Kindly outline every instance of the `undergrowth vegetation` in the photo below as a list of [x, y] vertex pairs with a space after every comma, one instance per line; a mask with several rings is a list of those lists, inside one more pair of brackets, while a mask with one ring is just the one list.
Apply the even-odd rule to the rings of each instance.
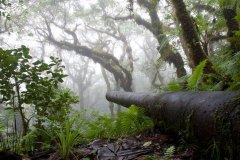
[[[128, 136], [137, 134], [145, 130], [153, 127], [153, 121], [148, 117], [144, 115], [144, 111], [136, 106], [132, 106], [125, 112], [120, 112], [112, 117], [109, 115], [101, 115], [96, 112], [90, 113], [86, 111], [80, 112], [73, 110], [71, 105], [78, 102], [78, 97], [73, 94], [70, 90], [62, 87], [61, 84], [66, 76], [63, 71], [64, 66], [61, 64], [61, 60], [50, 56], [50, 63], [46, 63], [40, 60], [34, 61], [29, 53], [29, 49], [24, 46], [20, 48], [12, 50], [6, 50], [0, 49], [0, 65], [1, 69], [0, 88], [0, 98], [1, 106], [4, 109], [1, 115], [0, 132], [0, 150], [5, 150], [12, 151], [23, 154], [27, 154], [54, 148], [58, 150], [62, 159], [67, 159], [74, 156], [74, 149], [76, 145], [87, 143], [98, 138], [104, 138], [108, 139]], [[22, 124], [22, 128], [18, 124], [19, 119]]]
[[[87, 144], [95, 139], [104, 138], [110, 139], [135, 135], [145, 130], [149, 129], [153, 127], [153, 121], [149, 117], [145, 116], [143, 110], [139, 109], [135, 106], [131, 106], [128, 111], [119, 113], [113, 117], [109, 115], [99, 115], [98, 113], [94, 112], [86, 116], [86, 113], [84, 112], [77, 114], [71, 114], [67, 115], [62, 121], [49, 120], [45, 120], [46, 124], [43, 128], [32, 128], [25, 136], [19, 135], [16, 133], [12, 133], [12, 135], [5, 135], [3, 140], [1, 138], [0, 147], [1, 150], [10, 150], [15, 152], [24, 154], [31, 153], [38, 151], [46, 150], [57, 147], [62, 159], [67, 159], [71, 156], [74, 156], [74, 146], [82, 144]], [[91, 119], [93, 114], [95, 118]]]
[[[205, 73], [206, 60], [202, 61], [193, 71], [192, 75], [182, 77], [172, 81], [171, 81], [164, 90], [176, 92], [185, 91], [240, 91], [240, 52], [234, 53], [228, 46], [220, 51], [214, 52], [209, 58], [213, 64], [214, 70], [215, 68], [215, 73]], [[225, 147], [223, 147], [221, 140], [213, 140], [206, 146], [198, 146], [198, 144], [195, 140], [195, 135], [188, 136], [191, 134], [189, 130], [179, 131], [180, 143], [180, 148], [186, 148], [194, 150], [203, 153], [202, 157], [210, 159], [218, 160], [223, 159], [233, 159], [233, 149], [232, 138], [228, 135], [231, 135], [229, 127], [232, 124], [228, 123], [230, 124], [225, 124], [224, 128], [221, 130], [225, 135], [228, 139], [226, 142]], [[239, 104], [239, 95], [232, 101]], [[219, 118], [221, 122], [225, 118], [224, 116]], [[191, 121], [187, 121], [187, 125], [191, 124]], [[216, 120], [216, 127], [218, 122]], [[215, 114], [213, 117], [217, 117]], [[224, 124], [223, 122], [220, 126]]]
[[212, 54], [211, 61], [213, 62], [216, 73], [206, 74], [204, 71], [206, 63], [206, 60], [202, 61], [194, 70], [192, 74], [189, 76], [185, 76], [169, 82], [165, 90], [169, 91], [173, 91], [177, 92], [182, 91], [187, 91], [191, 90], [198, 91], [196, 90], [205, 91], [219, 91], [226, 90], [231, 91], [240, 89], [240, 56], [240, 52], [234, 53], [234, 54], [228, 49], [224, 49], [226, 50], [220, 52]]
[[[33, 128], [27, 135], [23, 136], [14, 137], [10, 136], [5, 136], [6, 140], [0, 142], [0, 150], [6, 150], [21, 151], [21, 153], [33, 152], [39, 150], [44, 150], [54, 148], [56, 146], [62, 158], [63, 159], [67, 159], [71, 156], [74, 156], [74, 146], [82, 144], [86, 144], [96, 139], [104, 138], [108, 139], [131, 136], [136, 135], [141, 132], [145, 130], [149, 129], [153, 127], [153, 121], [149, 117], [145, 116], [143, 110], [135, 106], [131, 106], [128, 111], [124, 112], [120, 112], [112, 118], [110, 115], [101, 115], [95, 112], [91, 113], [87, 117], [85, 112], [77, 114], [70, 114], [65, 116], [64, 120], [60, 121], [50, 120], [46, 120], [46, 124], [42, 129], [37, 128]], [[10, 138], [15, 138], [13, 144], [8, 142], [10, 142]], [[93, 114], [95, 118], [92, 118]], [[7, 140], [7, 145], [5, 144]]]
[[124, 137], [139, 133], [147, 129], [149, 129], [153, 127], [153, 121], [148, 117], [144, 115], [144, 110], [133, 105], [125, 112], [120, 112], [115, 116], [111, 118], [110, 116], [105, 115], [97, 116], [97, 118], [91, 121], [87, 121], [87, 126], [88, 126], [85, 133], [90, 140], [96, 138], [106, 138], [110, 139], [111, 138]]

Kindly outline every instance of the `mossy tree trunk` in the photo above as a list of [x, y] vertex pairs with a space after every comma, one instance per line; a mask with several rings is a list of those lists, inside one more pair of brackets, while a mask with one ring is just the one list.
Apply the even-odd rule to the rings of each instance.
[[[186, 8], [185, 3], [182, 1], [184, 0], [171, 0], [175, 10], [175, 14], [177, 18], [179, 23], [181, 24], [181, 28], [183, 33], [183, 37], [186, 43], [187, 43], [187, 47], [189, 48], [189, 56], [190, 62], [192, 67], [195, 68], [199, 63], [208, 58], [205, 52], [204, 51], [200, 41], [200, 39], [193, 21], [189, 13]], [[208, 60], [207, 64], [205, 68], [205, 73], [212, 73], [214, 72], [211, 62]]]
[[134, 18], [137, 24], [142, 25], [150, 31], [151, 31], [157, 40], [159, 44], [158, 50], [161, 55], [161, 58], [165, 61], [169, 63], [174, 65], [176, 67], [176, 71], [177, 77], [181, 77], [186, 75], [186, 71], [184, 67], [184, 63], [182, 58], [179, 52], [175, 52], [171, 49], [173, 48], [169, 43], [168, 39], [164, 33], [163, 29], [163, 25], [158, 15], [157, 7], [159, 2], [157, 1], [137, 0], [137, 2], [139, 5], [144, 7], [147, 11], [150, 17], [151, 21], [151, 23], [149, 23], [141, 18], [142, 17], [137, 16]]
[[240, 51], [240, 42], [239, 37], [237, 37], [235, 36], [235, 32], [238, 31], [240, 32], [240, 27], [238, 22], [236, 18], [235, 17], [237, 16], [236, 9], [224, 8], [223, 10], [223, 14], [226, 21], [226, 24], [228, 29], [228, 33], [229, 41], [231, 45], [231, 48], [233, 51], [235, 53], [239, 51]]
[[159, 45], [158, 50], [161, 56], [161, 59], [166, 62], [170, 64], [173, 64], [176, 69], [176, 71], [177, 77], [181, 77], [186, 75], [186, 71], [184, 67], [184, 63], [182, 58], [179, 52], [177, 52], [173, 51], [173, 46], [170, 45], [167, 37], [164, 32], [163, 28], [163, 24], [160, 20], [157, 12], [157, 7], [159, 3], [158, 1], [141, 0], [137, 0], [137, 3], [141, 6], [146, 9], [150, 17], [150, 22], [146, 20], [136, 13], [133, 14], [135, 15], [131, 15], [123, 17], [116, 17], [106, 16], [104, 17], [116, 20], [126, 20], [133, 19], [137, 24], [142, 26], [152, 33], [153, 35], [157, 40]]

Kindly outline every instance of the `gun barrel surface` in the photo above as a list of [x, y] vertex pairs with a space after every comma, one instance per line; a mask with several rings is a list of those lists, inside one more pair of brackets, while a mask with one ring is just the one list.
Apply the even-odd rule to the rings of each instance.
[[212, 92], [210, 91], [197, 91], [170, 93], [171, 92], [163, 93], [138, 93], [118, 91], [111, 91], [106, 94], [107, 100], [116, 103], [125, 107], [128, 107], [133, 104], [144, 108], [148, 116], [149, 116], [158, 122], [164, 122], [164, 126], [168, 126], [173, 132], [178, 132], [185, 129], [189, 124], [188, 120], [191, 115], [191, 128], [195, 136], [201, 143], [206, 144], [213, 138], [219, 137], [219, 134], [225, 135], [224, 131], [218, 129], [223, 126], [218, 126], [217, 118], [220, 117], [219, 122], [223, 120], [225, 124], [226, 123], [231, 124], [231, 134], [234, 139], [234, 143], [240, 146], [240, 130], [239, 101], [237, 104], [233, 102], [236, 96], [240, 97], [239, 96], [239, 92], [223, 91]]

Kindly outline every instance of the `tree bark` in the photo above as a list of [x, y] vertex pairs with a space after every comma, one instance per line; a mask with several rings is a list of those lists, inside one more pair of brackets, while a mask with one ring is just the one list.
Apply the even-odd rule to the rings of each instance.
[[17, 110], [18, 110], [20, 114], [23, 127], [23, 131], [22, 135], [25, 136], [27, 134], [29, 127], [27, 120], [24, 113], [24, 107], [22, 106], [23, 104], [20, 94], [20, 86], [18, 82], [18, 80], [15, 76], [15, 85], [16, 89], [17, 103], [18, 103], [17, 106]]
[[228, 28], [228, 31], [229, 41], [231, 45], [231, 49], [233, 50], [233, 53], [235, 53], [239, 51], [240, 51], [240, 42], [238, 37], [236, 37], [234, 32], [239, 31], [240, 31], [240, 27], [238, 22], [235, 18], [237, 15], [236, 10], [232, 9], [224, 8], [223, 10], [223, 14], [226, 21], [226, 24]]
[[[234, 150], [234, 154], [239, 154], [240, 148], [240, 122], [239, 109], [240, 105], [239, 101], [239, 92], [206, 92], [208, 91], [200, 92], [189, 92], [167, 93], [158, 94], [154, 93], [141, 93], [121, 92], [114, 91], [106, 93], [107, 100], [128, 107], [133, 104], [145, 108], [147, 114], [157, 122], [162, 122], [168, 129], [170, 131], [177, 133], [180, 131], [187, 130], [196, 139], [199, 144], [204, 145], [209, 145], [209, 142], [214, 139], [222, 144], [222, 148], [228, 145]], [[234, 100], [237, 95], [238, 97], [238, 102]], [[160, 125], [161, 128], [164, 125]], [[233, 144], [228, 144], [231, 142]], [[233, 140], [232, 142], [229, 140]]]
[[133, 16], [119, 17], [115, 17], [105, 16], [106, 18], [110, 18], [116, 20], [128, 20], [133, 18], [135, 22], [139, 25], [143, 26], [145, 28], [150, 31], [157, 40], [159, 45], [158, 50], [161, 55], [161, 58], [166, 62], [175, 66], [176, 70], [177, 77], [181, 77], [186, 75], [186, 71], [184, 67], [184, 63], [182, 58], [179, 52], [175, 52], [172, 50], [172, 46], [170, 45], [168, 40], [163, 30], [163, 25], [159, 18], [158, 14], [157, 13], [157, 8], [158, 2], [150, 2], [146, 0], [137, 0], [137, 3], [147, 9], [149, 15], [151, 19], [151, 23], [147, 21], [140, 16], [135, 13]]
[[[98, 33], [102, 33], [110, 36], [116, 39], [117, 40], [121, 41], [123, 44], [123, 54], [120, 59], [119, 62], [122, 62], [126, 54], [127, 54], [128, 62], [128, 70], [131, 74], [133, 72], [134, 68], [133, 61], [132, 48], [130, 44], [127, 39], [126, 35], [123, 33], [122, 32], [119, 26], [116, 28], [115, 28], [112, 26], [107, 26], [111, 28], [111, 30], [109, 31], [110, 30], [97, 29], [92, 27], [88, 25], [88, 29], [89, 28], [97, 32]], [[111, 33], [112, 30], [113, 33]]]
[[[175, 14], [178, 20], [181, 25], [183, 36], [186, 42], [189, 49], [189, 56], [191, 61], [190, 62], [194, 69], [200, 62], [201, 62], [208, 58], [201, 45], [199, 36], [198, 35], [196, 28], [190, 15], [186, 8], [185, 4], [184, 4], [183, 0], [171, 0], [173, 4], [175, 10]], [[211, 63], [208, 59], [208, 61], [205, 68], [205, 73], [213, 73], [214, 71]]]
[[161, 55], [161, 58], [165, 61], [171, 64], [174, 64], [176, 71], [177, 77], [181, 77], [186, 75], [186, 71], [184, 67], [184, 63], [182, 58], [179, 52], [175, 52], [171, 49], [172, 47], [169, 43], [168, 39], [164, 33], [163, 29], [163, 25], [159, 18], [157, 11], [157, 9], [158, 1], [148, 2], [150, 1], [142, 0], [137, 0], [137, 3], [147, 9], [149, 15], [151, 19], [151, 23], [149, 23], [145, 21], [139, 17], [134, 18], [137, 24], [142, 25], [150, 31], [151, 31], [157, 40], [159, 44], [158, 50]]
[[[111, 89], [111, 85], [106, 72], [103, 67], [101, 67], [101, 71], [104, 79], [107, 87], [107, 88], [108, 93]], [[113, 118], [114, 114], [114, 103], [110, 102], [109, 103], [108, 108], [109, 106], [110, 113]]]
[[58, 41], [55, 39], [53, 37], [50, 31], [48, 32], [50, 32], [48, 36], [44, 35], [43, 36], [50, 42], [62, 49], [69, 50], [77, 52], [76, 53], [89, 58], [95, 62], [98, 63], [114, 75], [115, 80], [120, 82], [120, 87], [124, 89], [126, 91], [132, 91], [132, 76], [130, 72], [121, 66], [118, 60], [112, 55], [108, 53], [104, 52], [99, 52], [89, 48], [85, 46], [79, 45], [76, 43], [73, 44], [69, 42], [65, 41]]

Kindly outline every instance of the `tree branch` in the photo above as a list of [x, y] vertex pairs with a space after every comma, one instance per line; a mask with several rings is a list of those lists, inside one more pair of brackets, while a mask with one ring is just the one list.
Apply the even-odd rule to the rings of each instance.
[[60, 48], [71, 51], [75, 51], [76, 53], [87, 57], [91, 59], [96, 63], [97, 63], [101, 64], [104, 68], [113, 74], [116, 81], [120, 81], [120, 85], [123, 89], [127, 91], [131, 91], [132, 79], [131, 73], [121, 66], [119, 62], [114, 56], [110, 54], [105, 52], [101, 52], [94, 50], [91, 49], [85, 46], [79, 45], [65, 41], [59, 41], [54, 38], [51, 31], [51, 27], [49, 23], [46, 21], [45, 20], [46, 23], [48, 34], [47, 33], [41, 35], [47, 39], [47, 40], [55, 45]]
[[104, 17], [107, 18], [119, 21], [124, 21], [133, 19], [137, 24], [142, 26], [149, 30], [149, 31], [153, 33], [153, 29], [151, 23], [145, 20], [138, 15], [139, 14], [134, 13], [134, 15], [132, 16], [116, 17], [106, 16]]

